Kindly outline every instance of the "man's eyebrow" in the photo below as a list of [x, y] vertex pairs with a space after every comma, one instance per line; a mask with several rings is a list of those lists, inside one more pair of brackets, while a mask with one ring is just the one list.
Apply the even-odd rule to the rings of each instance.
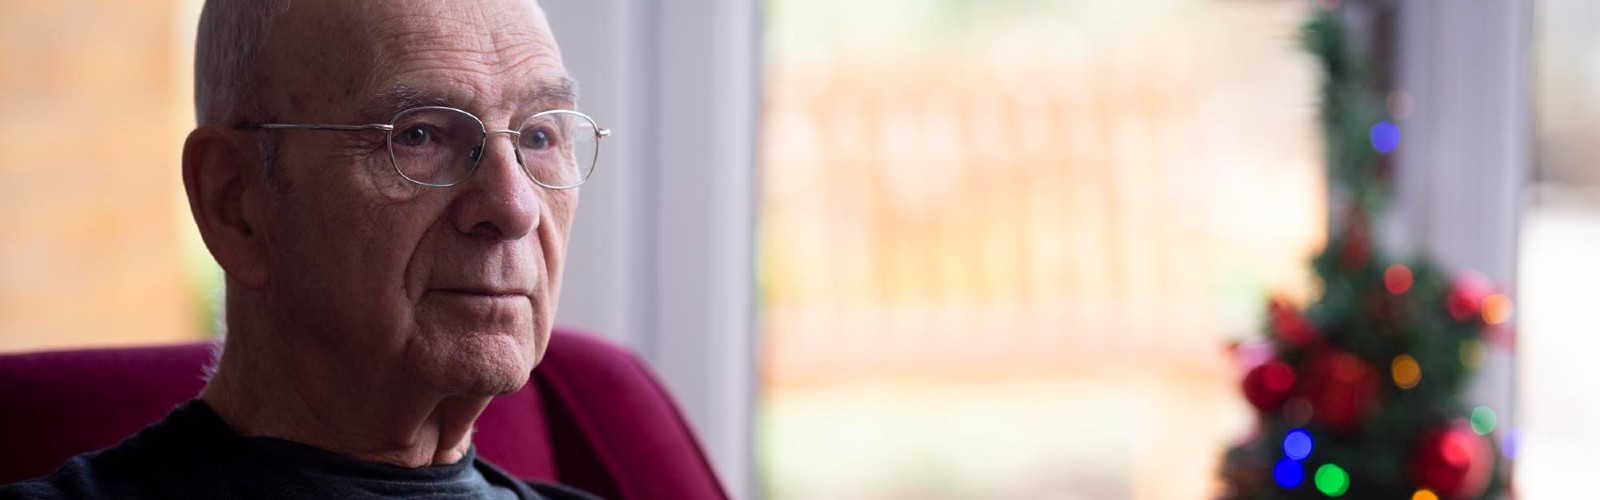
[[[465, 105], [443, 94], [432, 92], [402, 83], [395, 83], [377, 94], [366, 112], [367, 116], [387, 120], [405, 110], [427, 106], [441, 106], [461, 108]], [[528, 101], [549, 109], [556, 107], [575, 107], [578, 97], [578, 86], [576, 80], [570, 77], [562, 77], [552, 82], [542, 82], [533, 86], [528, 94]]]
[[529, 94], [530, 101], [544, 105], [561, 105], [571, 107], [576, 105], [578, 98], [578, 84], [572, 77], [563, 77], [552, 83], [541, 83], [533, 87]]
[[392, 118], [401, 112], [413, 108], [427, 106], [443, 106], [460, 108], [460, 104], [441, 94], [430, 92], [402, 83], [395, 83], [377, 94], [366, 111], [366, 115], [378, 119], [387, 120]]

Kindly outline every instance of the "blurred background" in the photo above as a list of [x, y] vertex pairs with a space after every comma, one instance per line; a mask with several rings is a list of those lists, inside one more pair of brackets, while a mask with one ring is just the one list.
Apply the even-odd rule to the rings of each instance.
[[[560, 320], [626, 342], [653, 363], [695, 424], [731, 490], [741, 498], [806, 499], [995, 498], [1130, 499], [1210, 498], [1217, 494], [1223, 451], [1251, 434], [1257, 418], [1240, 391], [1241, 368], [1228, 346], [1262, 335], [1268, 295], [1314, 301], [1320, 284], [1307, 262], [1329, 239], [1330, 195], [1315, 91], [1322, 74], [1295, 34], [1316, 9], [1338, 9], [1379, 66], [1402, 141], [1392, 154], [1394, 209], [1377, 224], [1382, 247], [1402, 255], [1427, 253], [1452, 268], [1475, 269], [1515, 300], [1514, 344], [1493, 351], [1467, 399], [1498, 410], [1520, 498], [1559, 498], [1584, 488], [1600, 441], [1600, 376], [1585, 369], [1600, 357], [1600, 333], [1588, 317], [1600, 271], [1600, 106], [1600, 7], [1586, 0], [1145, 0], [1112, 2], [1076, 0], [544, 0], [570, 68], [584, 86], [583, 109], [614, 130], [580, 208]], [[0, 353], [199, 340], [217, 331], [220, 275], [193, 229], [178, 172], [181, 141], [193, 125], [191, 67], [199, 0], [0, 0], [0, 292]]]
[[1309, 8], [1303, 2], [970, 2], [794, 0], [768, 2], [760, 157], [762, 220], [758, 241], [764, 326], [758, 443], [768, 492], [775, 498], [1183, 498], [1206, 492], [1218, 467], [1219, 451], [1251, 425], [1251, 414], [1240, 398], [1224, 346], [1256, 328], [1269, 290], [1305, 295], [1310, 273], [1304, 262], [1325, 238], [1325, 202], [1315, 111], [1315, 68], [1293, 37]]

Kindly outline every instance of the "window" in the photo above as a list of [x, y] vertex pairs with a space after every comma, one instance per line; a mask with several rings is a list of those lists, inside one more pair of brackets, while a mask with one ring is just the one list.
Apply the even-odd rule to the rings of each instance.
[[1252, 423], [1226, 350], [1227, 341], [1254, 334], [1269, 291], [1304, 296], [1310, 288], [1306, 259], [1325, 237], [1325, 197], [1314, 104], [1315, 69], [1293, 39], [1308, 6], [1301, 2], [1047, 2], [772, 0], [768, 5], [759, 251], [765, 347], [757, 429], [765, 492], [770, 498], [1199, 498], [1209, 494], [1221, 451]]
[[1591, 451], [1600, 439], [1592, 423], [1600, 418], [1600, 394], [1592, 389], [1593, 372], [1587, 371], [1600, 352], [1591, 315], [1595, 301], [1591, 288], [1600, 280], [1600, 267], [1595, 258], [1600, 246], [1600, 146], [1593, 140], [1600, 132], [1600, 36], [1592, 28], [1600, 19], [1600, 5], [1580, 0], [1546, 0], [1537, 3], [1533, 40], [1534, 170], [1526, 204], [1519, 253], [1519, 378], [1518, 408], [1522, 422], [1518, 472], [1523, 494], [1531, 497], [1556, 496], [1588, 487], [1585, 473], [1598, 464]]
[[200, 0], [129, 2], [75, 0], [58, 2], [10, 2], [0, 5], [0, 122], [0, 211], [7, 215], [0, 219], [0, 352], [198, 340], [207, 336], [222, 278], [190, 219], [180, 174], [181, 143], [192, 126], [192, 51]]

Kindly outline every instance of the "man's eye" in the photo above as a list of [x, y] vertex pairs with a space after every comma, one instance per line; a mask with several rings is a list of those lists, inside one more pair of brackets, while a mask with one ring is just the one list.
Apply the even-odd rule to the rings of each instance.
[[395, 139], [396, 142], [404, 146], [411, 147], [420, 147], [427, 144], [432, 141], [433, 137], [432, 133], [424, 127], [419, 125], [408, 128], [398, 133]]
[[551, 136], [545, 129], [535, 129], [527, 132], [522, 135], [522, 148], [532, 150], [541, 150], [550, 147]]

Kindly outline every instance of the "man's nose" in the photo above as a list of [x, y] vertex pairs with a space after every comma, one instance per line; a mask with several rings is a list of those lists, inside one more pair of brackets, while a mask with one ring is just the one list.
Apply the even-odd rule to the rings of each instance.
[[[477, 161], [476, 169], [460, 187], [465, 189], [453, 203], [452, 220], [458, 230], [472, 237], [487, 240], [515, 240], [525, 237], [537, 227], [541, 214], [538, 186], [528, 177], [516, 156], [516, 135], [507, 131], [491, 131], [481, 147], [470, 152]], [[510, 145], [500, 144], [497, 137], [503, 135], [510, 139]]]

